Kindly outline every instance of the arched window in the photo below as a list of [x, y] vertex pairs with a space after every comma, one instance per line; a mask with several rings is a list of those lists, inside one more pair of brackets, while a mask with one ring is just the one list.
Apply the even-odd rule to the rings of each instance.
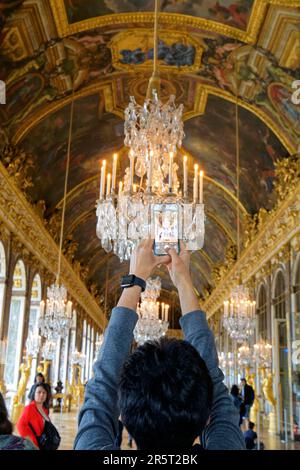
[[25, 303], [26, 281], [25, 267], [23, 261], [19, 260], [15, 266], [13, 277], [12, 295], [11, 300], [9, 317], [9, 321], [7, 341], [7, 347], [5, 371], [5, 380], [8, 391], [15, 391], [17, 386], [19, 373], [19, 368], [21, 360], [22, 339], [24, 320]]
[[266, 287], [262, 284], [259, 289], [257, 307], [256, 311], [258, 320], [258, 334], [261, 338], [266, 340], [268, 335], [268, 331], [267, 310], [267, 296]]
[[[27, 339], [28, 338], [38, 337], [39, 332], [38, 329], [38, 322], [40, 310], [40, 304], [42, 296], [41, 287], [41, 279], [39, 274], [37, 273], [34, 277], [32, 284], [31, 292], [30, 307], [29, 318]], [[28, 387], [30, 387], [34, 381], [36, 373], [37, 363], [37, 354], [33, 355], [33, 359], [31, 368], [30, 379], [28, 382]]]
[[3, 312], [4, 300], [5, 291], [6, 271], [6, 259], [4, 247], [2, 243], [0, 241], [0, 333], [1, 335], [2, 325]]
[[[86, 350], [87, 336], [87, 324], [86, 320], [84, 320], [83, 325], [82, 346], [82, 348], [81, 351], [85, 354], [86, 354]], [[83, 382], [85, 379], [84, 366], [82, 369], [82, 376], [81, 378]]]
[[92, 326], [91, 333], [90, 351], [90, 361], [89, 374], [89, 378], [93, 377], [92, 376], [92, 370], [94, 359], [94, 342], [95, 336], [94, 329]]
[[90, 340], [91, 328], [89, 324], [87, 326], [87, 334], [86, 351], [86, 355], [85, 372], [85, 380], [88, 380], [89, 378], [89, 369], [90, 351]]
[[41, 290], [41, 280], [39, 274], [36, 274], [34, 278], [32, 283], [31, 296], [30, 310], [29, 321], [28, 332], [36, 333], [38, 330], [38, 323], [40, 308], [40, 303], [42, 299]]
[[282, 271], [279, 271], [276, 276], [275, 289], [273, 304], [275, 308], [275, 318], [278, 319], [285, 319], [286, 317], [285, 293], [285, 281], [284, 276]]

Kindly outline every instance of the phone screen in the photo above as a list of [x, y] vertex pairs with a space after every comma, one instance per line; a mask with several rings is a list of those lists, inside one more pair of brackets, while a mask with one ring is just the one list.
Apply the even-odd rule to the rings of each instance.
[[172, 248], [179, 252], [179, 219], [178, 206], [175, 204], [156, 204], [153, 209], [154, 219], [154, 236], [155, 240], [154, 247], [154, 253], [158, 255], [163, 255], [167, 253], [165, 248]]

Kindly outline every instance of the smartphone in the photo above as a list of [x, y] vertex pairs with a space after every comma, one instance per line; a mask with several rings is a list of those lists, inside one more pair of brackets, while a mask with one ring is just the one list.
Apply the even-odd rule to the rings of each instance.
[[160, 256], [166, 255], [167, 253], [166, 249], [171, 248], [175, 249], [178, 254], [180, 249], [179, 238], [179, 213], [178, 204], [167, 203], [165, 204], [153, 204], [154, 236], [154, 254]]

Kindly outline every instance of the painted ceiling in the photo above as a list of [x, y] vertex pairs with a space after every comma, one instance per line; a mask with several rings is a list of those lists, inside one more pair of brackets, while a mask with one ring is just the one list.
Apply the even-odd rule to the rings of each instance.
[[[123, 114], [131, 94], [142, 104], [153, 65], [153, 20], [154, 0], [1, 0], [0, 5], [0, 79], [6, 83], [7, 104], [0, 106], [0, 140], [22, 147], [33, 156], [31, 198], [33, 202], [45, 201], [44, 217], [50, 222], [59, 216], [61, 209], [73, 82], [75, 99], [65, 237], [65, 249], [75, 269], [80, 268], [89, 289], [107, 309], [114, 304], [120, 277], [128, 269], [115, 256], [104, 252], [95, 233], [96, 220], [95, 205], [99, 188], [99, 161], [104, 158], [109, 159], [116, 150], [122, 155], [117, 172], [121, 175], [127, 165], [127, 155], [123, 145]], [[242, 233], [248, 214], [255, 214], [260, 208], [271, 209], [274, 204], [273, 182], [275, 161], [296, 152], [299, 146], [300, 126], [300, 108], [291, 102], [293, 80], [300, 79], [300, 0], [197, 0], [161, 0], [159, 23], [159, 66], [162, 82], [162, 98], [175, 94], [178, 103], [184, 103], [185, 137], [179, 157], [188, 154], [190, 173], [196, 160], [206, 172], [204, 195], [207, 218], [204, 249], [192, 255], [192, 274], [199, 297], [206, 297], [214, 286], [213, 269], [225, 260], [227, 250], [236, 242], [237, 224], [236, 217], [235, 114], [236, 88], [238, 93], [241, 182], [240, 207]], [[177, 321], [178, 303], [165, 273], [161, 267], [158, 271], [162, 278], [162, 300], [173, 303], [174, 325]]]

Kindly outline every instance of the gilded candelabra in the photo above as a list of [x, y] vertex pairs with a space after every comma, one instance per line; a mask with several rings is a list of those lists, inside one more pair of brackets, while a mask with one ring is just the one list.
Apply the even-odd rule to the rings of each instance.
[[23, 410], [24, 406], [23, 400], [26, 392], [26, 389], [30, 375], [32, 362], [32, 356], [28, 356], [25, 363], [24, 361], [20, 367], [21, 376], [19, 381], [16, 395], [13, 398], [13, 404], [11, 420], [14, 425], [17, 422]]

